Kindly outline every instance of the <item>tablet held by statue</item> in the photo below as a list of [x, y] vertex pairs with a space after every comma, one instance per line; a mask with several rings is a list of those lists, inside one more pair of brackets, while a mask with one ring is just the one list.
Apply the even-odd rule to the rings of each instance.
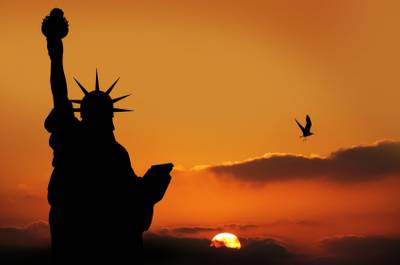
[[152, 165], [148, 170], [143, 177], [143, 179], [148, 190], [154, 203], [156, 203], [162, 199], [166, 191], [171, 180], [170, 172], [171, 172], [174, 166], [172, 163], [167, 163], [163, 164]]

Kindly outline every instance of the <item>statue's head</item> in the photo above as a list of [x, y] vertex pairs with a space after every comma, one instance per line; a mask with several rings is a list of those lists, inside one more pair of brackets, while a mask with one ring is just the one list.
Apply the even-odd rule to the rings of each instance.
[[104, 92], [100, 90], [97, 71], [96, 72], [96, 85], [94, 91], [88, 92], [84, 87], [79, 81], [75, 79], [75, 80], [85, 95], [82, 100], [71, 100], [71, 102], [80, 104], [80, 108], [73, 109], [76, 112], [80, 112], [83, 124], [88, 128], [99, 131], [111, 130], [111, 132], [114, 128], [112, 120], [115, 112], [122, 112], [131, 111], [124, 109], [114, 108], [114, 103], [130, 95], [127, 95], [112, 99], [109, 95], [119, 79], [118, 79]]

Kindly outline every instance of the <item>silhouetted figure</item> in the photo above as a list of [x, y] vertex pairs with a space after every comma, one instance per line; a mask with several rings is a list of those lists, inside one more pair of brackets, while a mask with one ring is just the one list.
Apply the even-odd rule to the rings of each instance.
[[310, 131], [311, 129], [312, 123], [310, 118], [308, 114], [306, 116], [306, 125], [303, 127], [295, 118], [295, 120], [297, 124], [301, 130], [302, 132], [302, 136], [299, 136], [305, 138], [315, 134]]
[[[150, 226], [153, 213], [153, 205], [162, 199], [170, 180], [169, 172], [172, 168], [172, 164], [153, 166], [143, 178], [137, 177], [132, 169], [128, 152], [114, 138], [113, 113], [127, 110], [114, 108], [113, 104], [127, 96], [111, 99], [110, 94], [118, 79], [104, 92], [100, 90], [99, 79], [96, 71], [95, 91], [88, 92], [86, 88], [76, 80], [84, 95], [83, 100], [68, 100], [67, 86], [63, 68], [63, 47], [62, 38], [68, 34], [68, 23], [60, 9], [53, 9], [43, 22], [42, 31], [47, 38], [47, 47], [51, 62], [51, 74], [50, 78], [54, 107], [45, 121], [45, 127], [51, 134], [49, 143], [54, 152], [53, 165], [54, 169], [48, 187], [48, 200], [51, 206], [49, 220], [52, 238], [52, 259], [54, 264], [140, 264], [142, 260], [142, 235]], [[74, 116], [74, 111], [81, 113], [81, 121]], [[73, 109], [73, 103], [80, 103], [80, 108]]]

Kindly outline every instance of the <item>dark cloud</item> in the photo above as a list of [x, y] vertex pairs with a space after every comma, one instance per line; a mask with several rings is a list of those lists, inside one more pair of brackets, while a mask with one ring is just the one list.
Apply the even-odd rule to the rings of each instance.
[[241, 264], [280, 264], [291, 258], [292, 254], [287, 249], [271, 239], [250, 239], [246, 240], [246, 245], [240, 250], [221, 248], [210, 248], [210, 241], [205, 239], [187, 238], [161, 236], [154, 234], [148, 234], [145, 238], [145, 258], [148, 264], [210, 264], [228, 264], [232, 265]]
[[0, 227], [0, 263], [3, 265], [14, 264], [39, 265], [45, 265], [50, 264], [50, 234], [48, 224], [42, 221], [38, 221], [25, 227]]
[[383, 141], [376, 144], [367, 146], [359, 146], [342, 149], [332, 153], [327, 157], [307, 157], [298, 155], [286, 154], [274, 154], [233, 164], [212, 166], [205, 169], [221, 176], [229, 176], [241, 181], [246, 182], [264, 183], [278, 181], [285, 181], [299, 179], [324, 179], [335, 182], [348, 183], [362, 182], [381, 179], [390, 176], [400, 176], [400, 142], [390, 141]]
[[224, 228], [227, 229], [242, 230], [246, 230], [255, 228], [259, 227], [257, 225], [247, 224], [227, 224], [229, 225], [224, 225]]
[[222, 230], [224, 228], [220, 227], [215, 228], [207, 227], [178, 227], [176, 228], [165, 228], [161, 230], [162, 233], [179, 234], [194, 234], [206, 232], [217, 232]]
[[256, 225], [242, 224], [227, 224], [227, 225], [215, 227], [195, 226], [171, 227], [173, 228], [163, 228], [158, 231], [158, 233], [166, 235], [187, 235], [204, 233], [215, 232], [220, 232], [224, 231], [228, 229], [236, 231], [241, 231], [246, 230], [257, 227]]
[[323, 261], [324, 264], [359, 265], [374, 265], [379, 264], [392, 265], [396, 265], [400, 264], [400, 237], [369, 236], [362, 237], [360, 236], [346, 236], [342, 237], [335, 237], [322, 240], [321, 243], [322, 247], [330, 253], [330, 257], [321, 258], [314, 263], [319, 265]]
[[49, 245], [50, 235], [48, 223], [43, 221], [37, 221], [25, 227], [0, 227], [0, 247], [24, 246], [29, 247], [36, 247], [47, 246]]

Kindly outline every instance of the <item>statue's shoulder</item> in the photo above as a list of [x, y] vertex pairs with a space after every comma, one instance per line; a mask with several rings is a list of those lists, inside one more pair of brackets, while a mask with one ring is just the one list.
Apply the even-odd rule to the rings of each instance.
[[45, 119], [44, 126], [47, 131], [51, 133], [59, 132], [67, 130], [73, 130], [81, 128], [81, 123], [75, 116], [72, 109], [67, 108], [65, 109], [59, 109], [53, 108]]

